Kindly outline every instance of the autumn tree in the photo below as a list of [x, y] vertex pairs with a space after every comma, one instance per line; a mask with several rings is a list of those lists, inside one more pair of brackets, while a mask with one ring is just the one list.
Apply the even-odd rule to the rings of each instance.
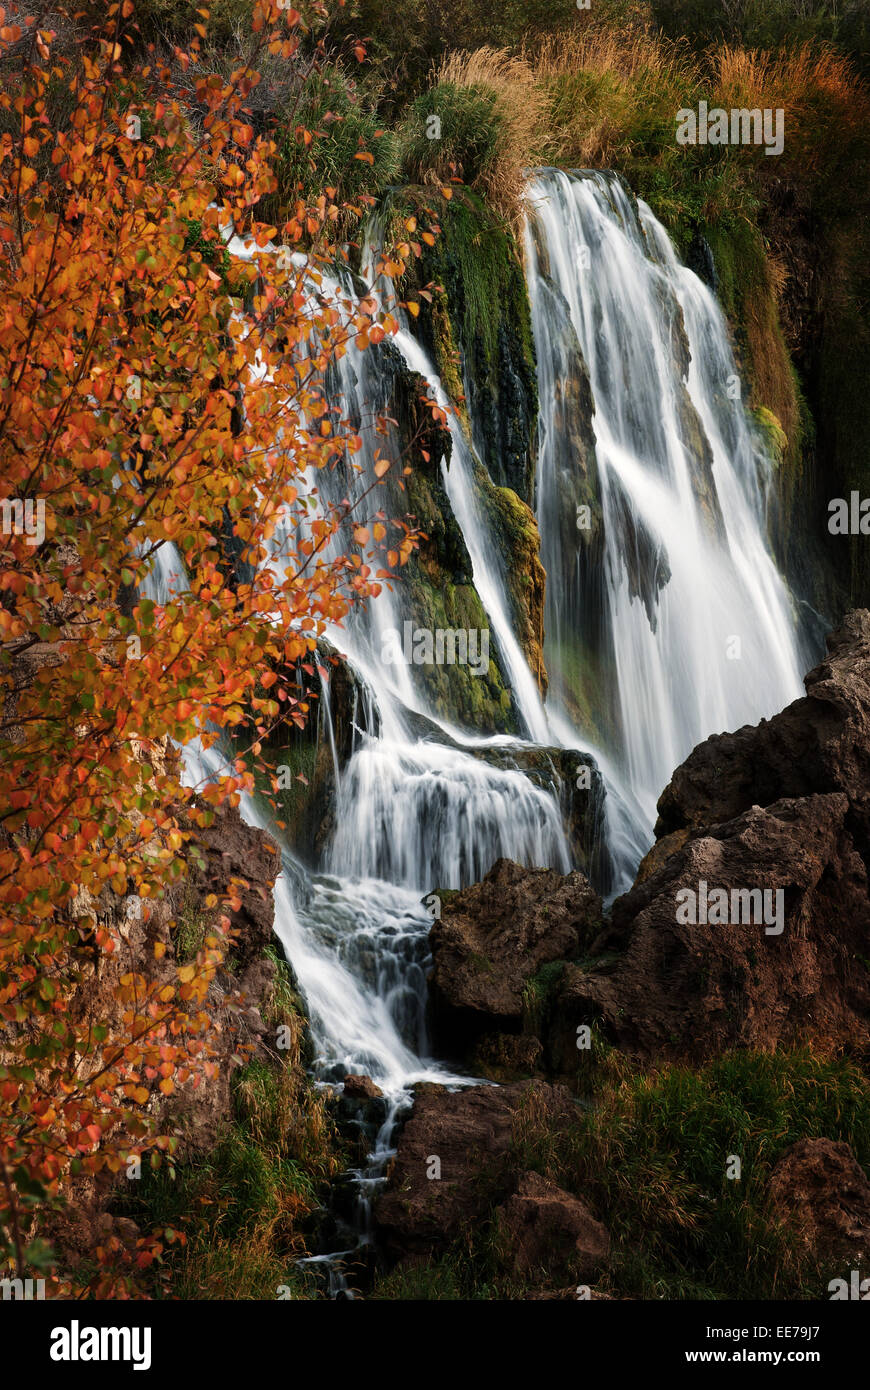
[[[323, 505], [315, 481], [323, 469], [361, 467], [361, 438], [323, 387], [329, 363], [396, 330], [396, 320], [375, 301], [336, 292], [335, 268], [367, 199], [343, 204], [332, 187], [292, 195], [272, 226], [258, 221], [258, 208], [275, 187], [273, 135], [253, 108], [262, 65], [288, 64], [301, 84], [323, 58], [315, 30], [329, 19], [325, 4], [307, 5], [305, 18], [282, 0], [254, 0], [246, 49], [228, 75], [210, 69], [203, 52], [209, 13], [202, 9], [190, 45], [163, 52], [142, 47], [132, 0], [109, 6], [102, 32], [58, 6], [43, 15], [0, 9], [0, 627], [3, 706], [0, 745], [0, 1251], [20, 1274], [51, 1265], [35, 1219], [80, 1174], [117, 1173], [133, 1153], [171, 1151], [172, 1136], [156, 1131], [152, 1096], [209, 1079], [207, 991], [224, 952], [234, 897], [206, 903], [215, 923], [194, 963], [125, 960], [122, 901], [143, 917], [180, 876], [217, 807], [253, 785], [249, 758], [194, 794], [175, 751], [197, 739], [207, 749], [229, 728], [254, 757], [276, 723], [305, 720], [307, 703], [288, 674], [309, 657], [323, 628], [374, 596], [415, 544], [409, 525], [380, 515], [377, 492], [389, 463], [378, 455], [353, 507]], [[93, 957], [121, 959], [114, 1014], [99, 1025], [78, 1020], [72, 1003]], [[110, 1251], [101, 1293], [135, 1290], [135, 1268], [160, 1256], [161, 1242], [142, 1238], [129, 1280]], [[380, 272], [398, 277], [418, 248], [410, 219], [403, 243], [383, 256]], [[155, 589], [154, 565], [171, 553], [178, 592]], [[226, 248], [231, 231], [249, 248], [239, 257]]]

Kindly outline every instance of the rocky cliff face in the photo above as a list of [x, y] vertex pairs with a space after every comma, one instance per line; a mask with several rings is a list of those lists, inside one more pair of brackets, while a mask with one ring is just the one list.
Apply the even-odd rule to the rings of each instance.
[[[593, 949], [617, 954], [609, 971], [568, 968], [556, 1006], [563, 1038], [556, 1049], [563, 1058], [578, 1024], [596, 1022], [619, 1046], [643, 1055], [711, 1055], [733, 1045], [766, 1048], [808, 1037], [858, 1049], [867, 1046], [870, 1017], [870, 818], [870, 612], [854, 612], [829, 640], [827, 659], [806, 677], [807, 695], [767, 722], [706, 740], [677, 771], [659, 801], [658, 841], [642, 865], [634, 888], [614, 905], [611, 923]], [[727, 918], [700, 909], [716, 888], [727, 892]]]

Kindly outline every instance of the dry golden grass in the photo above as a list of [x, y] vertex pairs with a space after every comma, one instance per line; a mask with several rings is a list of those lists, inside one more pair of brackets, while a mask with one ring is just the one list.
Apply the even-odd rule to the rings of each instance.
[[525, 58], [539, 80], [572, 75], [580, 72], [615, 75], [628, 82], [643, 76], [654, 76], [660, 85], [690, 87], [700, 79], [700, 68], [685, 41], [673, 41], [638, 32], [623, 35], [607, 28], [591, 27], [579, 33], [548, 36], [542, 43], [524, 53]]
[[525, 182], [525, 172], [534, 162], [544, 142], [544, 120], [547, 104], [545, 94], [536, 81], [535, 73], [522, 57], [511, 56], [507, 51], [485, 47], [472, 52], [458, 52], [447, 55], [436, 74], [435, 83], [491, 92], [494, 97], [493, 113], [498, 125], [496, 155], [481, 179], [485, 196], [516, 227], [521, 219]]
[[806, 174], [825, 167], [830, 171], [838, 154], [847, 154], [858, 141], [864, 143], [870, 118], [870, 95], [847, 57], [829, 47], [816, 44], [804, 44], [796, 48], [770, 53], [728, 46], [710, 52], [709, 59], [713, 77], [713, 93], [716, 104], [728, 109], [736, 107], [782, 109], [784, 114], [787, 162], [798, 164]]
[[606, 28], [591, 27], [577, 34], [552, 36], [524, 54], [547, 98], [547, 123], [553, 133], [547, 155], [554, 162], [596, 167], [615, 166], [627, 160], [654, 123], [665, 128], [701, 81], [700, 65], [685, 43], [662, 39], [640, 32], [618, 34]]

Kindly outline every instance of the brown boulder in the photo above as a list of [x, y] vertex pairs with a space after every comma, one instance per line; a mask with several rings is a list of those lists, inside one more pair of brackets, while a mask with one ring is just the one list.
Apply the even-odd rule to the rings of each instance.
[[273, 885], [281, 867], [278, 847], [265, 832], [249, 826], [242, 820], [238, 810], [228, 805], [221, 808], [209, 828], [196, 827], [194, 850], [188, 852], [188, 875], [186, 889], [189, 900], [199, 902], [211, 893], [223, 896], [234, 882], [239, 888], [240, 907], [229, 911], [231, 924], [238, 933], [233, 950], [238, 962], [247, 964], [261, 957], [263, 949], [272, 942], [274, 913]]
[[[842, 793], [782, 801], [752, 810], [689, 840], [614, 905], [611, 927], [600, 940], [601, 948], [622, 947], [623, 954], [596, 971], [566, 966], [556, 997], [548, 1049], [557, 1070], [576, 1066], [576, 1026], [595, 1023], [622, 1048], [641, 1056], [710, 1056], [735, 1045], [768, 1049], [809, 1035], [832, 1043], [867, 1044], [870, 1013], [870, 907], [866, 867], [850, 836], [849, 799]], [[782, 930], [765, 916], [719, 925], [678, 921], [679, 892], [687, 889], [699, 896], [701, 882], [729, 893], [756, 889], [782, 894]]]
[[383, 1094], [382, 1090], [377, 1086], [369, 1076], [350, 1074], [344, 1077], [344, 1096], [369, 1100], [382, 1098]]
[[682, 828], [697, 830], [735, 817], [755, 805], [767, 806], [781, 799], [838, 791], [846, 793], [853, 809], [853, 820], [860, 823], [865, 851], [870, 820], [870, 611], [860, 610], [848, 614], [839, 629], [827, 637], [828, 657], [805, 677], [806, 695], [769, 720], [710, 738], [698, 746], [677, 770], [658, 802], [657, 839]]
[[801, 1140], [788, 1149], [776, 1165], [769, 1181], [768, 1194], [774, 1206], [799, 1233], [806, 1247], [819, 1258], [837, 1258], [865, 1265], [870, 1261], [870, 1183], [848, 1144], [822, 1138]]
[[609, 1252], [609, 1236], [605, 1227], [595, 1219], [581, 1200], [564, 1191], [535, 1171], [521, 1175], [517, 1190], [498, 1210], [499, 1229], [509, 1250], [509, 1259], [514, 1272], [522, 1278], [545, 1272], [548, 1277], [562, 1277], [585, 1281], [592, 1280], [606, 1262]]
[[[870, 903], [867, 868], [870, 858], [870, 611], [850, 613], [828, 640], [828, 656], [806, 678], [807, 695], [770, 720], [706, 740], [683, 762], [659, 800], [658, 840], [641, 864], [633, 889], [614, 904], [611, 920], [588, 952], [602, 957], [601, 966], [588, 971], [568, 965], [561, 980], [545, 1050], [557, 1069], [576, 1066], [576, 1027], [595, 1022], [622, 1047], [641, 1055], [709, 1056], [731, 1046], [769, 1048], [813, 1037], [824, 1043], [862, 1047], [870, 1043]], [[680, 920], [688, 890], [700, 900], [702, 884], [728, 894], [727, 925]], [[738, 896], [760, 891], [782, 895], [780, 931], [756, 909], [748, 916]]]
[[526, 1115], [545, 1116], [554, 1129], [569, 1124], [576, 1110], [568, 1090], [538, 1082], [523, 1082], [503, 1087], [476, 1086], [453, 1093], [431, 1085], [418, 1088], [414, 1108], [399, 1138], [388, 1189], [375, 1204], [375, 1222], [379, 1238], [394, 1257], [424, 1253], [443, 1248], [465, 1228], [486, 1218], [494, 1204], [504, 1200], [516, 1186], [516, 1173], [511, 1152], [515, 1131]]
[[580, 871], [564, 875], [549, 869], [527, 869], [502, 858], [481, 882], [461, 891], [445, 902], [442, 919], [434, 923], [430, 936], [433, 966], [430, 982], [430, 1004], [435, 1044], [455, 1055], [465, 1051], [482, 1033], [519, 1032], [523, 1013], [523, 987], [544, 964], [577, 955], [601, 927], [601, 901]]

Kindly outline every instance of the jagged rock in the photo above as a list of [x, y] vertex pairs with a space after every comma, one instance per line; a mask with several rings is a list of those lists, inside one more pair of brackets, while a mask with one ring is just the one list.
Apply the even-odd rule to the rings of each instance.
[[866, 1265], [870, 1260], [870, 1183], [848, 1144], [823, 1138], [801, 1140], [788, 1149], [775, 1166], [769, 1181], [768, 1194], [774, 1206], [786, 1221], [797, 1230], [805, 1246], [820, 1258], [837, 1258]]
[[568, 1090], [535, 1081], [501, 1087], [477, 1086], [453, 1093], [431, 1085], [417, 1087], [414, 1108], [400, 1136], [388, 1190], [378, 1200], [375, 1209], [376, 1230], [388, 1251], [396, 1258], [430, 1253], [446, 1245], [471, 1223], [485, 1219], [493, 1205], [506, 1199], [516, 1187], [517, 1175], [510, 1152], [516, 1127], [533, 1108], [536, 1116], [546, 1115], [548, 1125], [555, 1129], [570, 1123], [576, 1110]]
[[[636, 1054], [705, 1057], [734, 1046], [770, 1048], [808, 1036], [859, 1046], [869, 1038], [870, 978], [866, 964], [870, 926], [867, 873], [846, 826], [850, 802], [842, 793], [759, 806], [686, 842], [659, 869], [614, 904], [612, 923], [592, 947], [592, 953], [623, 952], [601, 969], [567, 966], [555, 1001], [549, 1049], [556, 1068], [576, 1064], [576, 1026], [595, 1023], [621, 1047]], [[782, 932], [776, 935], [776, 898], [769, 900], [771, 932], [762, 914], [751, 925], [678, 922], [678, 892], [687, 888], [698, 894], [700, 882], [730, 891], [754, 889], [782, 892]]]
[[586, 1281], [593, 1279], [607, 1261], [610, 1245], [608, 1232], [580, 1199], [566, 1192], [535, 1171], [521, 1175], [517, 1189], [498, 1210], [499, 1229], [509, 1252], [509, 1260], [515, 1274], [523, 1278], [545, 1271], [551, 1277], [563, 1277]]
[[344, 1076], [344, 1096], [368, 1100], [377, 1099], [383, 1097], [383, 1092], [368, 1075], [351, 1075]]
[[[862, 1047], [870, 1042], [870, 895], [867, 871], [870, 809], [870, 612], [851, 614], [829, 641], [829, 658], [806, 677], [807, 695], [767, 722], [709, 739], [689, 756], [660, 800], [659, 840], [643, 863], [633, 889], [614, 904], [611, 922], [589, 951], [609, 959], [596, 970], [567, 966], [555, 1002], [547, 1055], [555, 1067], [574, 1064], [577, 1025], [596, 1022], [620, 1046], [640, 1055], [712, 1055], [730, 1046], [770, 1048], [811, 1036], [827, 1043]], [[758, 890], [780, 895], [781, 918], [773, 896], [766, 916], [756, 910], [751, 918], [730, 910], [726, 924], [677, 920], [686, 889], [698, 896], [701, 883], [729, 894]]]
[[481, 882], [450, 897], [444, 904], [442, 919], [434, 923], [430, 936], [433, 966], [430, 982], [430, 1002], [435, 1042], [445, 1050], [459, 1052], [484, 1032], [519, 1032], [523, 1012], [523, 990], [543, 964], [576, 956], [601, 927], [601, 901], [581, 872], [562, 876], [556, 870], [523, 868], [507, 860], [499, 860]]
[[205, 862], [201, 867], [190, 854], [187, 887], [188, 898], [198, 901], [213, 893], [223, 894], [234, 877], [244, 885], [240, 907], [229, 911], [231, 923], [238, 933], [234, 954], [243, 966], [261, 958], [263, 949], [272, 940], [274, 912], [272, 889], [281, 865], [277, 847], [267, 834], [247, 825], [242, 819], [237, 808], [222, 807], [209, 828], [196, 828], [196, 838], [204, 852]]
[[708, 739], [697, 747], [675, 773], [658, 802], [657, 838], [680, 828], [695, 830], [734, 817], [755, 804], [765, 806], [784, 797], [805, 797], [817, 792], [845, 791], [852, 806], [850, 818], [861, 835], [864, 853], [868, 850], [870, 818], [870, 611], [860, 609], [847, 615], [841, 627], [827, 638], [827, 657], [805, 677], [806, 694], [771, 719]]

